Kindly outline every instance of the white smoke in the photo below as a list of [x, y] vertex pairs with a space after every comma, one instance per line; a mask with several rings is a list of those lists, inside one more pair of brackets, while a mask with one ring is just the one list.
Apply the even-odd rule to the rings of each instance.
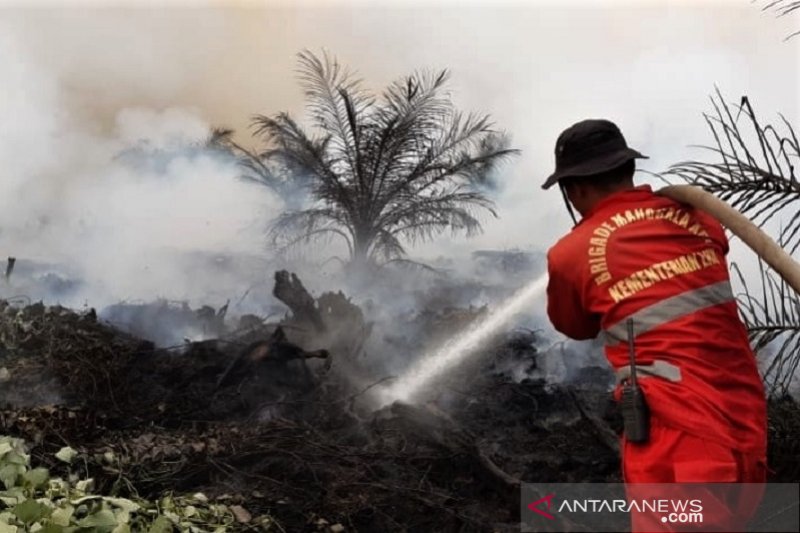
[[[203, 269], [195, 252], [220, 255], [263, 254], [264, 222], [281, 209], [281, 202], [265, 188], [239, 180], [235, 161], [202, 146], [212, 129], [199, 110], [180, 107], [125, 107], [118, 110], [108, 131], [100, 125], [75, 114], [65, 99], [66, 88], [55, 72], [37, 63], [23, 41], [12, 32], [0, 32], [0, 53], [4, 66], [4, 82], [0, 88], [5, 120], [0, 121], [0, 167], [4, 175], [0, 183], [0, 254], [57, 266], [60, 275], [80, 280], [81, 288], [73, 294], [57, 296], [63, 303], [101, 306], [124, 299], [151, 299], [159, 297], [199, 302], [212, 293], [219, 299], [241, 293], [259, 276], [268, 276], [269, 272], [253, 272], [250, 279], [228, 279], [217, 269]], [[46, 297], [35, 285], [13, 277], [10, 292], [30, 290], [30, 297]]]

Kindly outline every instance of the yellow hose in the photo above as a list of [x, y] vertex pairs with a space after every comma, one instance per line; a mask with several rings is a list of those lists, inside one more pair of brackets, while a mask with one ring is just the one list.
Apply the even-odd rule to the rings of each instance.
[[696, 186], [684, 185], [674, 185], [658, 189], [657, 194], [667, 197], [678, 202], [691, 205], [708, 213], [737, 236], [790, 285], [796, 293], [800, 294], [800, 265], [782, 248], [770, 237], [741, 213], [713, 195]]

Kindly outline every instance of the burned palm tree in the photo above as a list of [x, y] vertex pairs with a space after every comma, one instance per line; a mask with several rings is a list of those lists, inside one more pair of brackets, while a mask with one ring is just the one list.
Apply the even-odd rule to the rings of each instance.
[[488, 117], [458, 112], [445, 92], [448, 72], [411, 74], [393, 83], [378, 97], [364, 90], [361, 81], [326, 54], [322, 59], [307, 51], [299, 54], [299, 77], [307, 99], [307, 106], [316, 134], [311, 136], [288, 113], [255, 117], [256, 134], [265, 140], [269, 148], [254, 156], [252, 167], [276, 163], [307, 188], [309, 201], [303, 208], [286, 211], [274, 221], [269, 235], [274, 244], [284, 248], [320, 239], [339, 238], [346, 244], [351, 261], [361, 264], [402, 260], [406, 252], [405, 244], [423, 240], [448, 230], [473, 234], [481, 229], [480, 213], [494, 214], [493, 204], [480, 187], [486, 185], [496, 164], [516, 151], [508, 148], [505, 136], [493, 130]]
[[[716, 98], [712, 98], [714, 113], [704, 115], [716, 145], [703, 147], [713, 155], [713, 162], [689, 161], [674, 165], [666, 174], [706, 189], [729, 203], [761, 226], [772, 220], [779, 220], [781, 224], [778, 241], [791, 254], [800, 247], [800, 185], [794, 172], [800, 157], [800, 144], [791, 124], [781, 115], [781, 126], [760, 123], [747, 97], [743, 97], [738, 105], [728, 104], [717, 90]], [[745, 291], [739, 298], [741, 311], [755, 348], [773, 353], [764, 375], [771, 393], [783, 394], [787, 392], [800, 363], [800, 298], [783, 280], [776, 277], [763, 263], [759, 263], [760, 271], [760, 288], [751, 290], [752, 280], [746, 280], [735, 267]]]

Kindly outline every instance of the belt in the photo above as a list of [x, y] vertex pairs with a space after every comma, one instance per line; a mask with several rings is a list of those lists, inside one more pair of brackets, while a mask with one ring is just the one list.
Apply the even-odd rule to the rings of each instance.
[[[658, 377], [673, 382], [678, 382], [682, 381], [680, 368], [666, 361], [656, 360], [652, 364], [646, 365], [636, 365], [637, 379], [652, 377]], [[615, 371], [616, 383], [619, 384], [630, 377], [631, 373], [631, 366], [627, 365], [619, 368]]]

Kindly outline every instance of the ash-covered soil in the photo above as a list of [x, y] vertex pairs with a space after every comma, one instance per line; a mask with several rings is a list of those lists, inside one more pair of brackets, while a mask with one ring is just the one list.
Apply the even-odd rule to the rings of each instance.
[[[569, 386], [550, 384], [541, 379], [515, 380], [510, 369], [536, 369], [536, 333], [515, 331], [498, 336], [475, 363], [453, 370], [423, 405], [392, 404], [376, 411], [365, 404], [369, 380], [355, 383], [351, 374], [370, 329], [361, 311], [340, 293], [328, 293], [312, 301], [288, 296], [293, 312], [278, 325], [247, 316], [230, 325], [219, 312], [201, 311], [198, 320], [212, 325], [218, 338], [164, 350], [104, 323], [91, 311], [78, 313], [60, 307], [0, 305], [0, 433], [26, 438], [36, 461], [59, 472], [67, 468], [52, 458], [56, 450], [68, 444], [82, 453], [81, 474], [94, 478], [98, 491], [123, 496], [202, 492], [211, 498], [242, 505], [253, 515], [270, 514], [284, 531], [513, 531], [518, 529], [519, 481], [582, 482], [619, 481], [618, 418], [608, 398], [606, 375], [587, 373], [585, 379]], [[773, 479], [797, 482], [800, 411], [792, 400], [772, 402], [770, 424]], [[461, 326], [484, 309], [444, 313]], [[300, 290], [289, 277], [284, 287]], [[240, 530], [253, 530], [246, 522]]]

